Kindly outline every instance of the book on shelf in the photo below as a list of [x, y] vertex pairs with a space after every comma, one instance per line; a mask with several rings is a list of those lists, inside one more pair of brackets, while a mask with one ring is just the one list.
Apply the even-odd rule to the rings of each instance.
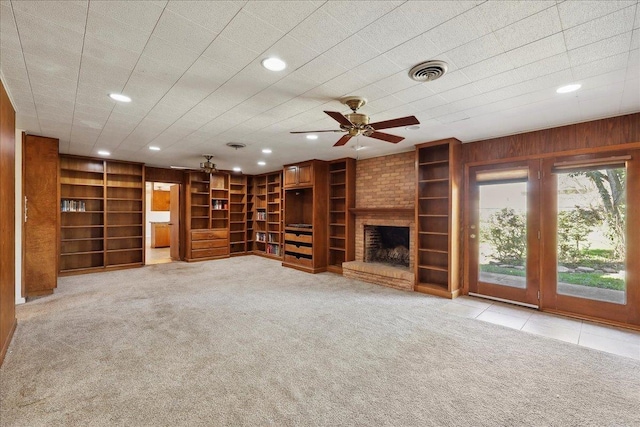
[[86, 205], [84, 201], [74, 200], [62, 200], [61, 203], [61, 212], [86, 212]]

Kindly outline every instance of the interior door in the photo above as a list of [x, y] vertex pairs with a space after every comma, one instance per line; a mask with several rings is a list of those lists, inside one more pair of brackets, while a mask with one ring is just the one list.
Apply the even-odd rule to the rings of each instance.
[[542, 301], [544, 308], [565, 313], [571, 313], [623, 323], [640, 324], [640, 262], [640, 251], [637, 228], [640, 223], [640, 159], [640, 150], [619, 153], [546, 159], [543, 164], [543, 182], [544, 200], [542, 204], [543, 232], [542, 287]]
[[539, 161], [524, 161], [515, 163], [474, 167], [469, 169], [469, 193], [470, 209], [468, 216], [467, 238], [469, 251], [467, 272], [470, 294], [494, 299], [510, 301], [534, 307], [538, 307], [539, 285], [539, 194]]
[[175, 184], [170, 187], [170, 220], [169, 224], [170, 228], [170, 256], [172, 260], [180, 260], [180, 214], [180, 184]]

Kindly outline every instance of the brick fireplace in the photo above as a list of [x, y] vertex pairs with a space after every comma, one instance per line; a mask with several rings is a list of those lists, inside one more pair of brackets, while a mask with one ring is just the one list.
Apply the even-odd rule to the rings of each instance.
[[[415, 187], [415, 155], [412, 151], [397, 154], [358, 161], [356, 165], [356, 208], [351, 210], [355, 217], [355, 261], [343, 263], [343, 276], [403, 290], [413, 290], [415, 280], [413, 271], [414, 257], [415, 216], [414, 211]], [[409, 266], [397, 266], [375, 262], [365, 262], [365, 227], [378, 226], [401, 227], [408, 229], [409, 241]]]

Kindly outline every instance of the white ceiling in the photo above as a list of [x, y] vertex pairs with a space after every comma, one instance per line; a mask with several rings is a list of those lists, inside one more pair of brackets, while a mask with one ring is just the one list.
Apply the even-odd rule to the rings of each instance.
[[[60, 138], [60, 152], [96, 156], [98, 150], [110, 150], [113, 158], [163, 166], [198, 166], [202, 153], [212, 153], [219, 169], [240, 166], [246, 174], [273, 171], [288, 163], [314, 158], [326, 160], [356, 155], [355, 145], [367, 147], [357, 152], [362, 159], [411, 149], [417, 143], [449, 137], [468, 142], [492, 137], [640, 111], [640, 8], [637, 1], [156, 1], [0, 1], [0, 73], [17, 110], [17, 127], [31, 133]], [[322, 110], [349, 112], [337, 99], [349, 95], [363, 95], [370, 102], [360, 110], [378, 121], [414, 114], [421, 122], [420, 130], [392, 129], [385, 131], [407, 138], [397, 145], [365, 137], [353, 138], [345, 147], [332, 148], [340, 133], [323, 133], [314, 142], [289, 131], [339, 128]], [[447, 61], [450, 71], [438, 81], [417, 84], [407, 76], [410, 67], [431, 58]], [[289, 64], [283, 72], [269, 72], [260, 65], [261, 60], [274, 54]], [[556, 87], [575, 82], [583, 84], [578, 92], [559, 95]], [[123, 93], [134, 99], [129, 105], [115, 102], [106, 95], [112, 92]], [[248, 145], [236, 151], [225, 144], [231, 141]], [[262, 154], [262, 148], [272, 148], [273, 154]], [[149, 151], [149, 145], [159, 146], [162, 151]]]

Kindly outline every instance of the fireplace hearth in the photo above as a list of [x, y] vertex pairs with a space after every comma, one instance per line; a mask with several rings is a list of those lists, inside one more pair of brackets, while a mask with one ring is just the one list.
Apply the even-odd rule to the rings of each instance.
[[410, 264], [410, 258], [409, 227], [374, 225], [364, 225], [365, 248], [364, 255], [364, 261], [368, 263], [378, 263], [409, 268]]

